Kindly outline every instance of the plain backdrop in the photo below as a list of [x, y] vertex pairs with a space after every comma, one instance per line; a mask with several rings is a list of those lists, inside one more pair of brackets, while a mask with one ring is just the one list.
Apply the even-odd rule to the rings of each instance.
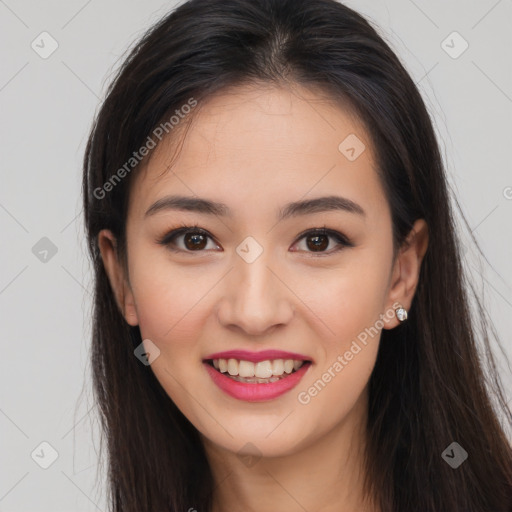
[[[146, 29], [176, 5], [162, 0], [77, 0], [59, 1], [0, 0], [0, 54], [1, 162], [0, 212], [1, 240], [0, 293], [2, 352], [0, 378], [0, 512], [106, 510], [104, 478], [98, 478], [98, 438], [89, 372], [91, 272], [85, 251], [80, 195], [81, 163], [88, 131], [112, 73], [123, 54]], [[486, 307], [492, 316], [508, 355], [512, 359], [512, 238], [510, 232], [512, 216], [512, 176], [510, 160], [512, 126], [512, 0], [387, 0], [383, 1], [353, 0], [346, 4], [367, 16], [400, 57], [420, 89], [436, 125], [451, 187], [485, 256], [479, 263], [467, 231], [460, 234], [468, 242], [464, 260], [478, 289], [482, 283]], [[512, 400], [512, 381], [503, 356], [498, 355], [508, 396]]]

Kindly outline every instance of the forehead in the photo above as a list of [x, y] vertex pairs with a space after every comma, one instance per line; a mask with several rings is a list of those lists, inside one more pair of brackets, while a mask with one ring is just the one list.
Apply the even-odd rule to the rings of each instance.
[[130, 202], [131, 213], [141, 217], [152, 203], [165, 195], [177, 193], [228, 202], [236, 213], [261, 211], [281, 205], [287, 197], [290, 201], [322, 195], [339, 194], [378, 210], [387, 206], [376, 170], [372, 144], [362, 123], [350, 111], [318, 91], [296, 88], [242, 86], [219, 93], [197, 107], [190, 124], [186, 129], [171, 133], [155, 148], [142, 169], [134, 177]]

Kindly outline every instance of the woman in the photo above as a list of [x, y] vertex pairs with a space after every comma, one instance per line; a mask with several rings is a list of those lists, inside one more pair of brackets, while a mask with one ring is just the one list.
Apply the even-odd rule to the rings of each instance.
[[478, 356], [479, 343], [489, 346], [486, 317], [472, 318], [445, 175], [432, 124], [417, 88], [393, 52], [363, 17], [334, 0], [189, 0], [159, 22], [139, 41], [119, 71], [96, 118], [85, 152], [83, 190], [87, 234], [95, 271], [95, 288], [92, 355], [95, 389], [108, 448], [112, 511], [245, 510], [372, 511], [512, 511], [512, 450], [498, 415], [512, 423], [491, 353], [486, 355], [491, 371], [488, 380]]

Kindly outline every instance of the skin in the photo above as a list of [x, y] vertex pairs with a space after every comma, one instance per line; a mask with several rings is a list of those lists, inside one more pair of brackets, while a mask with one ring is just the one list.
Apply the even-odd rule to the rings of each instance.
[[[107, 229], [98, 234], [101, 254], [121, 311], [129, 325], [139, 325], [143, 340], [149, 339], [160, 349], [160, 356], [150, 365], [163, 388], [201, 434], [215, 480], [214, 512], [233, 510], [261, 511], [268, 510], [343, 512], [379, 511], [371, 496], [365, 503], [362, 488], [362, 459], [368, 399], [368, 381], [376, 359], [381, 330], [398, 326], [397, 316], [387, 314], [397, 302], [409, 310], [417, 285], [421, 263], [429, 242], [426, 221], [416, 220], [407, 242], [393, 262], [392, 227], [389, 207], [378, 177], [370, 139], [359, 120], [318, 92], [297, 87], [244, 86], [216, 95], [200, 107], [169, 170], [173, 139], [165, 140], [153, 152], [142, 171], [134, 176], [127, 217], [127, 273], [116, 255], [116, 239]], [[314, 363], [297, 387], [274, 400], [254, 403], [233, 399], [214, 385], [201, 363], [210, 353], [237, 348], [255, 351], [273, 348], [302, 353]], [[364, 209], [366, 216], [343, 211], [331, 211], [298, 216], [277, 222], [277, 212], [285, 203], [335, 194], [351, 199]], [[193, 195], [225, 203], [233, 210], [233, 218], [165, 209], [145, 217], [145, 212], [156, 200], [171, 194]], [[361, 332], [375, 324], [384, 315], [382, 328], [353, 358], [308, 404], [298, 402], [297, 393], [308, 390], [343, 355]], [[156, 241], [181, 224], [197, 224], [211, 234], [200, 251], [185, 248], [185, 235], [178, 236], [174, 244], [184, 252], [176, 253]], [[303, 231], [325, 226], [346, 236], [354, 246], [344, 248], [333, 238], [324, 238], [325, 248], [316, 250], [307, 237], [297, 238]], [[253, 263], [247, 263], [235, 250], [248, 235], [254, 238], [264, 250]], [[337, 147], [350, 134], [356, 134], [367, 148], [352, 162]], [[256, 456], [247, 465], [239, 455]]]

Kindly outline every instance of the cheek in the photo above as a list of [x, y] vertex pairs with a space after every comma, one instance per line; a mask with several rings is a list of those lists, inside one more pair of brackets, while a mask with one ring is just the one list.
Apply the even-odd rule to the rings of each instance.
[[195, 279], [184, 270], [173, 269], [168, 262], [159, 265], [136, 267], [134, 259], [134, 267], [132, 287], [135, 297], [142, 340], [149, 339], [157, 346], [160, 352], [158, 357], [151, 363], [151, 369], [167, 394], [187, 417], [197, 418], [197, 413], [194, 409], [194, 401], [190, 399], [190, 392], [185, 390], [184, 383], [190, 381], [191, 368], [197, 371], [201, 363], [200, 347], [197, 341], [205, 329], [204, 321], [207, 317], [205, 296], [213, 284], [212, 279], [204, 280], [197, 279], [197, 269], [195, 273]]
[[321, 319], [329, 328], [328, 334], [323, 337], [321, 357], [316, 371], [305, 380], [299, 391], [298, 400], [313, 416], [326, 409], [337, 410], [336, 415], [338, 419], [348, 413], [359, 399], [367, 384], [374, 367], [378, 351], [383, 324], [381, 317], [385, 301], [388, 276], [387, 257], [377, 251], [361, 250], [359, 254], [355, 254], [345, 268], [336, 270], [331, 278], [318, 281], [319, 287], [315, 288], [315, 297], [309, 296], [315, 304], [311, 309], [319, 312]]
[[369, 265], [371, 258], [366, 259], [362, 257], [349, 270], [337, 272], [337, 277], [330, 280], [328, 286], [324, 286], [325, 294], [318, 294], [316, 300], [318, 304], [311, 309], [321, 311], [321, 319], [334, 334], [330, 333], [323, 337], [321, 356], [315, 371], [302, 383], [296, 394], [297, 400], [306, 415], [304, 421], [313, 429], [315, 422], [314, 418], [325, 416], [325, 411], [331, 411], [331, 416], [321, 428], [326, 428], [346, 417], [360, 399], [367, 385], [376, 361], [383, 324], [381, 318], [387, 276], [382, 265]]
[[315, 286], [311, 286], [311, 279], [302, 285], [304, 301], [318, 317], [328, 327], [326, 339], [332, 338], [335, 348], [342, 349], [361, 333], [375, 325], [383, 310], [387, 291], [388, 271], [386, 258], [374, 256], [367, 251], [362, 251], [354, 254], [343, 268], [333, 269], [332, 273], [318, 274], [318, 279], [314, 279]]
[[132, 289], [134, 294], [141, 333], [143, 339], [148, 338], [160, 346], [161, 350], [170, 349], [170, 341], [177, 349], [181, 345], [190, 348], [190, 341], [197, 337], [202, 328], [202, 323], [204, 319], [205, 298], [216, 281], [216, 276], [206, 274], [202, 276], [199, 267], [178, 267], [172, 264], [164, 258], [154, 260], [150, 264], [142, 264], [142, 260], [133, 255], [130, 273]]

